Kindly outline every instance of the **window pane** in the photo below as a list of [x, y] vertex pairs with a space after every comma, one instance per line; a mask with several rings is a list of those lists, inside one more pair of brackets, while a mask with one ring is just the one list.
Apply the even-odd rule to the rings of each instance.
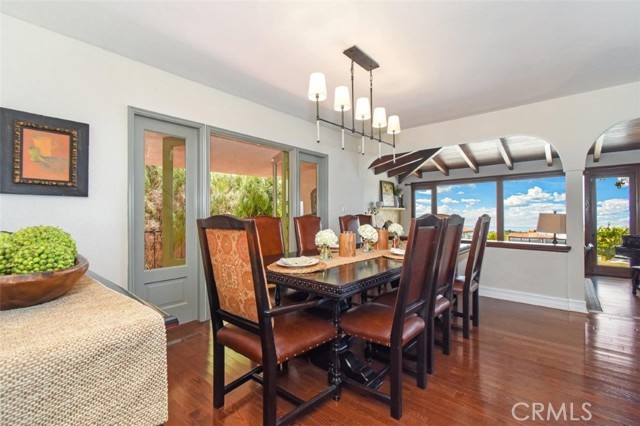
[[457, 214], [465, 218], [463, 237], [465, 239], [471, 239], [473, 234], [473, 230], [478, 217], [484, 214], [491, 216], [489, 239], [496, 240], [496, 182], [477, 182], [479, 183], [437, 185], [437, 213], [442, 214]]
[[425, 214], [431, 213], [431, 208], [432, 198], [431, 189], [416, 189], [414, 193], [414, 207], [415, 217], [417, 218]]
[[629, 259], [615, 254], [615, 246], [622, 244], [622, 235], [629, 234], [630, 216], [630, 209], [629, 176], [622, 177], [610, 177], [596, 178], [596, 219], [597, 239], [596, 243], [597, 257], [597, 264], [601, 266], [608, 266], [629, 268]]
[[[504, 230], [505, 240], [538, 243], [552, 243], [553, 234], [536, 232], [539, 213], [565, 213], [566, 186], [564, 175], [555, 177], [533, 178], [514, 180], [504, 180], [503, 190], [504, 194]], [[566, 245], [566, 234], [557, 234], [558, 243]]]

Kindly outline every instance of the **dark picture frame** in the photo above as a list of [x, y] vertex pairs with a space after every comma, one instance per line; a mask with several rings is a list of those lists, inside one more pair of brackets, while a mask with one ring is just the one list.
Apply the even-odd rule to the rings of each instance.
[[88, 124], [4, 108], [0, 108], [1, 143], [0, 156], [0, 192], [14, 194], [72, 196], [88, 197], [88, 160], [89, 128]]
[[394, 190], [395, 186], [393, 182], [387, 181], [380, 181], [380, 198], [383, 207], [392, 207], [395, 205], [395, 201]]

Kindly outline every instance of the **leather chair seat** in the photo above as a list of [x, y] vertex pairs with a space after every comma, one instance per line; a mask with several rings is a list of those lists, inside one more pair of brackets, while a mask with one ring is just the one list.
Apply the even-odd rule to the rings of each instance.
[[[283, 362], [311, 349], [334, 339], [336, 330], [332, 323], [328, 321], [303, 312], [298, 312], [275, 317], [273, 329], [277, 359], [277, 363]], [[247, 331], [239, 327], [226, 323], [218, 332], [217, 336], [220, 343], [247, 357], [258, 364], [262, 364], [262, 348], [260, 336]], [[322, 340], [318, 341], [320, 335]]]
[[[464, 285], [465, 277], [463, 276], [456, 276], [453, 286], [453, 292], [456, 294], [462, 294], [464, 291]], [[478, 288], [478, 283], [477, 281], [473, 281], [470, 285], [470, 292], [475, 292]]]
[[[389, 306], [382, 304], [371, 302], [354, 307], [341, 316], [340, 326], [345, 333], [356, 337], [386, 346], [390, 346], [391, 331], [394, 315], [394, 306]], [[425, 324], [423, 319], [414, 314], [406, 318], [403, 329], [402, 338], [402, 346], [407, 344], [420, 333], [424, 330]]]
[[448, 310], [451, 305], [451, 303], [448, 298], [445, 297], [441, 295], [437, 295], [434, 310], [435, 315], [437, 316]]
[[389, 291], [382, 294], [376, 297], [372, 300], [372, 303], [376, 303], [383, 304], [389, 306], [394, 306], [396, 302], [397, 294], [397, 289], [396, 289]]

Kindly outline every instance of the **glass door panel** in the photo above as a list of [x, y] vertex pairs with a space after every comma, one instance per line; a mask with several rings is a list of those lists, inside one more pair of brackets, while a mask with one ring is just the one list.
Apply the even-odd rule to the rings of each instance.
[[181, 265], [185, 265], [186, 187], [185, 152], [186, 142], [184, 138], [176, 137], [146, 130], [144, 134], [144, 159], [145, 165], [144, 214], [144, 269], [148, 270]]
[[630, 193], [629, 188], [630, 176], [609, 176], [595, 178], [595, 202], [596, 254], [596, 265], [600, 267], [629, 268], [629, 258], [614, 255], [615, 246], [622, 244], [622, 235], [629, 234], [629, 228], [631, 223], [630, 210]]
[[299, 215], [307, 215], [309, 214], [318, 215], [318, 200], [317, 196], [318, 184], [318, 164], [313, 162], [301, 161], [299, 171], [300, 175], [299, 190]]

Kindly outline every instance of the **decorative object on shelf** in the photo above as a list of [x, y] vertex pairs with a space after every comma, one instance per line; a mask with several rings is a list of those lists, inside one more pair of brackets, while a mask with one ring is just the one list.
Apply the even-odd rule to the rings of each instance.
[[401, 186], [400, 185], [396, 185], [393, 190], [394, 198], [394, 203], [395, 207], [403, 208], [403, 190]]
[[553, 239], [552, 244], [557, 245], [558, 241], [556, 235], [559, 234], [566, 234], [566, 214], [557, 214], [554, 210], [554, 213], [540, 213], [536, 230], [538, 232], [542, 232], [553, 233]]
[[316, 246], [320, 247], [320, 258], [324, 260], [329, 260], [332, 256], [330, 247], [338, 243], [338, 238], [332, 229], [325, 229], [317, 233], [315, 237], [315, 242]]
[[0, 158], [0, 192], [4, 193], [42, 195], [88, 196], [88, 158], [89, 124], [38, 115], [0, 107], [1, 140], [3, 140]]
[[356, 255], [356, 238], [355, 233], [351, 232], [344, 232], [339, 235], [339, 256], [344, 257], [352, 257]]
[[388, 248], [389, 233], [388, 230], [384, 229], [379, 229], [377, 230], [378, 234], [378, 240], [376, 244], [376, 249], [379, 250], [387, 250]]
[[362, 237], [363, 241], [363, 251], [366, 253], [373, 251], [373, 246], [378, 240], [378, 233], [376, 229], [372, 226], [368, 224], [358, 226], [358, 234]]
[[403, 227], [399, 224], [397, 223], [393, 223], [388, 226], [388, 232], [393, 235], [392, 248], [396, 249], [400, 248], [400, 236], [402, 236], [404, 232], [404, 231]]
[[395, 198], [394, 194], [395, 186], [393, 182], [387, 181], [380, 181], [380, 199], [382, 202], [382, 207], [395, 207]]
[[[341, 122], [338, 124], [320, 117], [319, 102], [327, 99], [327, 92], [325, 75], [320, 72], [315, 72], [310, 75], [308, 94], [309, 100], [316, 102], [316, 116], [317, 142], [320, 143], [320, 121], [340, 128], [342, 135], [342, 148], [344, 151], [344, 140], [345, 130], [349, 130], [353, 134], [361, 135], [361, 154], [365, 154], [365, 138], [378, 142], [378, 157], [381, 157], [382, 143], [392, 147], [393, 159], [395, 163], [395, 135], [401, 132], [399, 116], [395, 115], [389, 116], [387, 121], [386, 111], [384, 107], [373, 108], [373, 70], [379, 67], [379, 64], [356, 46], [352, 47], [342, 52], [352, 60], [350, 69], [351, 77], [351, 95], [347, 86], [339, 86], [335, 88], [334, 110], [341, 113]], [[364, 97], [358, 98], [353, 109], [354, 99], [354, 62], [369, 72], [369, 98]], [[345, 126], [344, 112], [352, 110], [351, 128]], [[387, 126], [387, 134], [392, 135], [392, 143], [382, 140], [382, 130]], [[371, 120], [369, 135], [365, 131], [365, 120]], [[362, 131], [356, 130], [356, 121], [362, 121]], [[374, 137], [374, 128], [378, 130], [378, 136]]]

